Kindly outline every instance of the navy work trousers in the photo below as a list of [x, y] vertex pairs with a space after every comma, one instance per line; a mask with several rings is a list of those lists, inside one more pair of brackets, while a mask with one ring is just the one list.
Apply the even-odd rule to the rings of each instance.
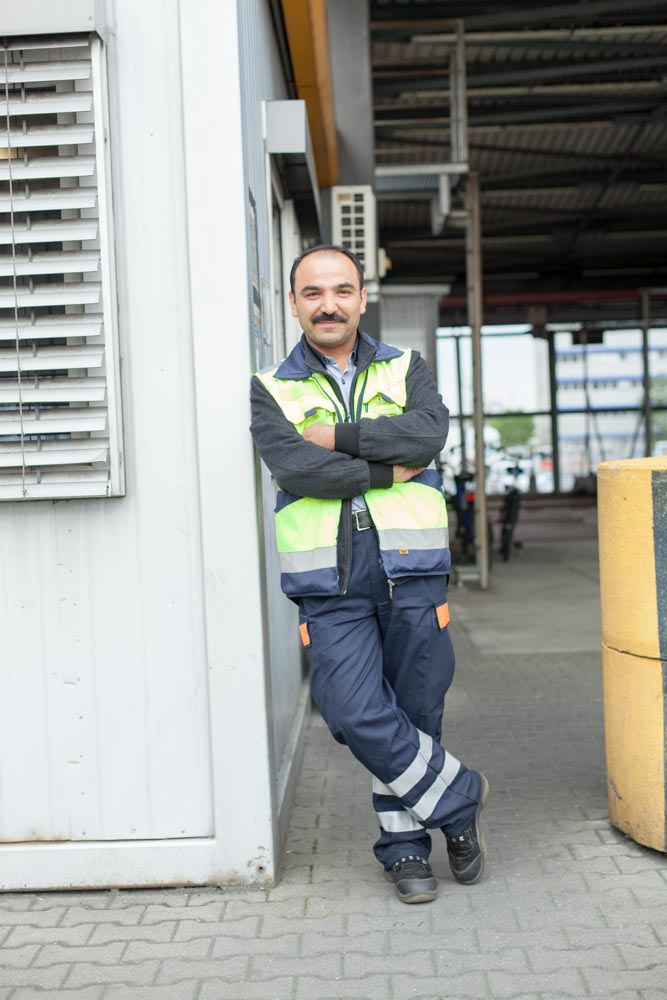
[[454, 654], [446, 622], [446, 576], [404, 578], [395, 584], [392, 597], [380, 557], [376, 533], [371, 529], [353, 532], [353, 559], [349, 589], [345, 596], [300, 598], [300, 622], [307, 625], [313, 698], [334, 737], [347, 746], [373, 776], [373, 802], [382, 832], [374, 847], [376, 858], [388, 869], [397, 859], [413, 853], [428, 859], [432, 847], [428, 829], [442, 828], [448, 836], [458, 835], [471, 823], [482, 791], [480, 774], [469, 770], [440, 745], [444, 700], [454, 673]]

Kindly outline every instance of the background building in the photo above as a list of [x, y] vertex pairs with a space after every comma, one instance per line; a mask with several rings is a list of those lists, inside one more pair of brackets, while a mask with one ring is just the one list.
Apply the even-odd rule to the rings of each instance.
[[[556, 340], [557, 381], [559, 405], [562, 411], [560, 422], [561, 457], [563, 488], [573, 485], [575, 477], [588, 475], [595, 470], [599, 461], [639, 457], [645, 454], [645, 429], [643, 416], [644, 376], [642, 334], [640, 329], [612, 329], [604, 330], [602, 343], [572, 344], [572, 335], [558, 334]], [[652, 403], [655, 408], [653, 419], [654, 454], [664, 453], [667, 427], [664, 414], [657, 407], [664, 406], [667, 401], [667, 332], [660, 328], [650, 329], [647, 356]], [[569, 416], [568, 409], [579, 411]]]

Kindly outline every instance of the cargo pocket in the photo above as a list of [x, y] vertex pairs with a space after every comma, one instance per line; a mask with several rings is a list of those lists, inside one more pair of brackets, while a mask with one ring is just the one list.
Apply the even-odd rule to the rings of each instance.
[[437, 623], [440, 631], [444, 631], [447, 627], [450, 621], [450, 616], [448, 602], [445, 602], [435, 607]]
[[303, 621], [299, 626], [299, 632], [302, 644], [304, 648], [309, 648], [311, 645], [311, 641], [307, 622]]

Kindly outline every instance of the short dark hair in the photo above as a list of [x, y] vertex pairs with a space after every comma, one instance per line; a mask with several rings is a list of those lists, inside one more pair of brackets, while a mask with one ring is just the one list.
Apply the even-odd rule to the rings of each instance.
[[295, 291], [295, 275], [298, 267], [303, 260], [308, 256], [315, 253], [341, 254], [347, 257], [355, 265], [359, 279], [359, 285], [360, 291], [364, 286], [364, 279], [363, 268], [359, 260], [355, 254], [348, 249], [342, 246], [333, 244], [324, 244], [313, 247], [302, 252], [294, 261], [290, 273], [290, 288], [293, 295]]

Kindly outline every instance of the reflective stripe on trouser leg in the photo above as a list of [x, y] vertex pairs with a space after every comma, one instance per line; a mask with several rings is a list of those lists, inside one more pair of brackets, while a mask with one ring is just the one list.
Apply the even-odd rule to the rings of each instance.
[[[447, 578], [443, 576], [404, 579], [393, 589], [393, 597], [387, 609], [380, 612], [380, 622], [383, 635], [383, 673], [395, 693], [397, 704], [421, 733], [420, 748], [428, 752], [426, 736], [439, 745], [445, 699], [454, 675], [455, 657], [448, 627], [442, 624], [435, 610], [447, 602]], [[426, 829], [421, 822], [404, 809], [388, 785], [375, 779], [373, 783], [373, 803], [380, 827], [380, 836], [374, 846], [376, 857], [386, 866], [407, 853], [428, 857], [431, 845]]]
[[[332, 731], [391, 793], [412, 818], [427, 828], [448, 827], [465, 813], [467, 817], [474, 813], [478, 795], [478, 779], [430, 737], [419, 730], [397, 704], [395, 693], [383, 674], [382, 636], [379, 623], [381, 602], [388, 600], [386, 579], [379, 568], [379, 555], [374, 532], [353, 532], [354, 554], [349, 588], [345, 597], [302, 598], [301, 617], [308, 625], [310, 639], [311, 685], [314, 700]], [[392, 801], [392, 812], [400, 811]]]
[[[419, 748], [409, 766], [391, 782], [384, 783], [374, 778], [373, 785], [374, 802], [381, 827], [389, 832], [406, 832], [432, 827], [431, 817], [440, 814], [440, 802], [461, 769], [460, 761], [437, 744], [426, 734], [418, 730], [419, 738]], [[396, 810], [402, 804], [404, 812]]]

